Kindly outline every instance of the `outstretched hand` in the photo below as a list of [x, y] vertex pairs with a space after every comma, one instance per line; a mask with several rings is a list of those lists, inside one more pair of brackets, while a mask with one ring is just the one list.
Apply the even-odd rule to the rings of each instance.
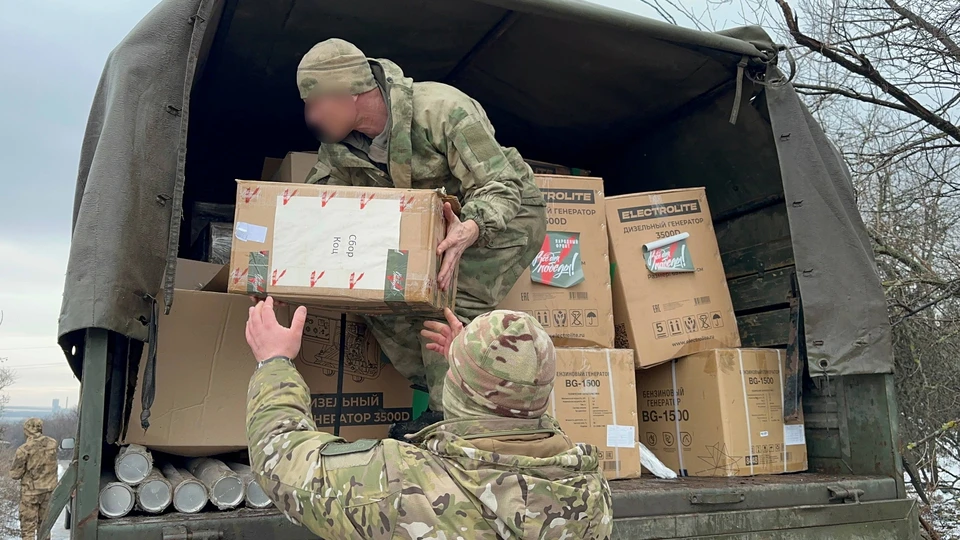
[[474, 220], [461, 221], [459, 217], [454, 213], [450, 203], [444, 203], [443, 208], [444, 217], [447, 224], [445, 239], [438, 246], [437, 254], [443, 258], [438, 276], [439, 290], [447, 291], [450, 286], [462, 255], [464, 251], [479, 239], [479, 227]]
[[261, 362], [276, 357], [283, 357], [291, 359], [297, 356], [300, 350], [303, 330], [307, 313], [306, 308], [302, 306], [298, 307], [294, 314], [290, 328], [286, 328], [279, 323], [276, 317], [273, 298], [268, 296], [266, 300], [258, 302], [255, 306], [249, 308], [249, 314], [245, 332], [246, 339], [257, 362]]
[[444, 314], [448, 324], [435, 321], [427, 321], [424, 323], [425, 329], [421, 331], [421, 335], [432, 342], [426, 345], [427, 349], [442, 354], [445, 358], [448, 357], [453, 340], [463, 331], [464, 326], [455, 315], [451, 309], [445, 307]]

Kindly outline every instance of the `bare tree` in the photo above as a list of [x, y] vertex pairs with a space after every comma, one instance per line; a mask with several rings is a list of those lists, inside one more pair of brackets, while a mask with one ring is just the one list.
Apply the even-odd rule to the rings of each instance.
[[[832, 140], [836, 142], [852, 172], [860, 208], [874, 247], [893, 325], [897, 384], [901, 421], [902, 448], [925, 499], [960, 492], [960, 437], [957, 432], [960, 409], [960, 212], [960, 19], [960, 2], [914, 0], [719, 0], [709, 7], [738, 8], [741, 24], [760, 24], [773, 33], [776, 40], [789, 45], [799, 65], [794, 84]], [[668, 2], [651, 1], [668, 14], [662, 18], [675, 24], [699, 17], [692, 27], [715, 29], [714, 20]]]

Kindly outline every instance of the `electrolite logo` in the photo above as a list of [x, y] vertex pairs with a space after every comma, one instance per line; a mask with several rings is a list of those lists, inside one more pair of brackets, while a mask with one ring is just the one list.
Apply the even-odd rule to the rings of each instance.
[[547, 203], [562, 204], [594, 204], [595, 200], [595, 195], [593, 190], [579, 189], [556, 189], [542, 188], [541, 190]]
[[620, 223], [676, 216], [695, 214], [701, 213], [702, 210], [698, 200], [687, 200], [655, 205], [641, 206], [620, 209], [618, 212]]

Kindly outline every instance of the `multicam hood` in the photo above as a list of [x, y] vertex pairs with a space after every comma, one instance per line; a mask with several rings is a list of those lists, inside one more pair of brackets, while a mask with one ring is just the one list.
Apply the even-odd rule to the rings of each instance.
[[449, 353], [449, 369], [444, 387], [443, 405], [446, 418], [485, 416], [517, 418], [537, 418], [544, 414], [553, 385], [556, 367], [556, 353], [550, 337], [534, 318], [526, 313], [500, 310], [479, 316], [455, 338]]

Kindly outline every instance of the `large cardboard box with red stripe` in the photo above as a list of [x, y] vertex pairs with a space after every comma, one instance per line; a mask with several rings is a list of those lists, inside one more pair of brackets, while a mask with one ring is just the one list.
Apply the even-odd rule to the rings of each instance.
[[500, 303], [499, 308], [526, 312], [536, 317], [558, 346], [612, 348], [614, 343], [614, 326], [603, 189], [603, 181], [598, 178], [550, 175], [536, 175], [536, 182], [543, 192], [547, 203], [547, 233], [540, 252], [505, 299]]
[[332, 186], [255, 181], [238, 181], [228, 292], [258, 296], [270, 295], [289, 302], [346, 312], [439, 314], [445, 306], [452, 306], [454, 294], [440, 290], [436, 279], [440, 261], [436, 250], [445, 233], [441, 195], [436, 191]]

